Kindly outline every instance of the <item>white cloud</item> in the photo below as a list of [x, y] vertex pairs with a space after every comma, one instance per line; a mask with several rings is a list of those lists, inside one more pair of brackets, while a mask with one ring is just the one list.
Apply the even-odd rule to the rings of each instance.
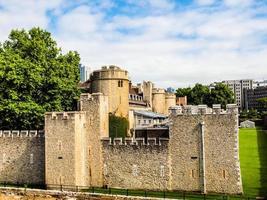
[[39, 26], [43, 28], [47, 28], [49, 21], [46, 15], [46, 11], [54, 8], [60, 5], [61, 0], [46, 1], [40, 0], [29, 0], [25, 1], [15, 0], [6, 1], [4, 0], [0, 0], [0, 7], [2, 7], [2, 10], [0, 10], [0, 40], [8, 39], [6, 38], [12, 29], [19, 29], [23, 28], [28, 29], [34, 26]]
[[230, 6], [240, 6], [238, 7], [248, 6], [252, 4], [254, 0], [224, 0], [225, 5]]
[[196, 0], [196, 3], [200, 5], [210, 5], [215, 3], [215, 0]]
[[[267, 18], [256, 18], [255, 14], [263, 13], [267, 9], [234, 6], [225, 0], [226, 9], [222, 6], [216, 7], [214, 11], [207, 6], [180, 11], [173, 11], [174, 7], [173, 1], [164, 0], [160, 1], [147, 0], [137, 5], [145, 9], [147, 5], [160, 10], [170, 10], [157, 15], [149, 13], [145, 15], [132, 17], [117, 13], [113, 16], [107, 16], [102, 9], [113, 8], [114, 4], [110, 1], [104, 6], [94, 7], [82, 4], [78, 7], [74, 7], [67, 12], [56, 4], [32, 3], [33, 9], [20, 11], [22, 5], [18, 8], [11, 3], [9, 11], [0, 11], [0, 29], [6, 32], [0, 32], [0, 38], [7, 35], [10, 28], [19, 27], [29, 27], [38, 25], [47, 28], [49, 21], [45, 11], [52, 8], [58, 17], [54, 33], [59, 45], [65, 50], [76, 50], [81, 54], [82, 63], [96, 69], [104, 65], [114, 64], [126, 68], [134, 82], [148, 79], [163, 87], [171, 86], [175, 87], [191, 85], [196, 82], [206, 83], [226, 79], [252, 78], [259, 79], [267, 76], [266, 64], [267, 46], [262, 37], [267, 35]], [[202, 4], [214, 3], [207, 0], [201, 0], [197, 1]], [[132, 3], [141, 2], [128, 0]]]

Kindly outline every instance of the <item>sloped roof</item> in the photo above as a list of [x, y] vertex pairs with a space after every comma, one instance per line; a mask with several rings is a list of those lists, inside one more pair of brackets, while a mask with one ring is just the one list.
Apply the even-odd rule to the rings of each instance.
[[152, 118], [167, 118], [167, 116], [162, 114], [157, 113], [149, 111], [139, 110], [134, 110], [134, 114], [141, 115]]

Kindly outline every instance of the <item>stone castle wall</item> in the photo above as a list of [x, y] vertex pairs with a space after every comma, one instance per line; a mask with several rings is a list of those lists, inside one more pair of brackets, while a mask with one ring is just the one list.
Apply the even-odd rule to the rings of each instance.
[[108, 137], [109, 133], [109, 124], [108, 119], [109, 121], [108, 110], [108, 97], [101, 94], [100, 92], [96, 94], [85, 94], [81, 95], [81, 110], [86, 113], [86, 127], [88, 146], [89, 158], [88, 163], [89, 161], [89, 166], [90, 186], [103, 186], [103, 163], [101, 139], [103, 137]]
[[86, 138], [86, 129], [83, 127], [86, 123], [86, 117], [84, 112], [69, 112], [65, 113], [59, 112], [55, 112], [51, 113], [46, 113], [45, 118], [45, 127], [46, 141], [45, 139], [46, 146], [45, 150], [46, 154], [46, 158], [45, 162], [46, 166], [46, 184], [53, 186], [54, 185], [79, 185], [84, 186], [89, 185], [89, 166], [87, 161], [89, 160], [88, 153], [88, 146]]
[[45, 172], [44, 137], [43, 132], [31, 131], [0, 131], [0, 182], [19, 183], [44, 184], [45, 180]]
[[205, 193], [209, 192], [237, 194], [242, 193], [242, 187], [240, 170], [238, 152], [238, 146], [237, 107], [229, 106], [226, 112], [216, 108], [207, 113], [208, 109], [200, 106], [196, 114], [189, 110], [184, 110], [171, 116], [171, 124], [169, 141], [160, 142], [150, 138], [148, 144], [144, 143], [144, 140], [140, 138], [135, 140], [135, 138], [124, 140], [117, 138], [113, 141], [107, 138], [102, 141], [103, 146], [104, 166], [104, 183], [110, 187], [119, 187], [132, 189], [171, 190], [199, 191]]
[[103, 186], [103, 171], [102, 152], [100, 138], [108, 136], [108, 98], [99, 93], [96, 94], [82, 94], [79, 102], [80, 110], [82, 111], [70, 112], [58, 112], [46, 113], [45, 119], [46, 147], [46, 183], [52, 187], [55, 185], [66, 185], [89, 186]]
[[136, 189], [144, 189], [165, 190], [170, 188], [169, 185], [170, 177], [169, 175], [170, 171], [168, 163], [168, 154], [167, 141], [162, 139], [160, 146], [153, 138], [149, 141], [150, 145], [143, 145], [144, 141], [140, 140], [134, 142], [130, 140], [126, 141], [115, 141], [114, 143], [108, 139], [103, 139], [104, 172], [104, 185], [107, 185], [108, 187]]

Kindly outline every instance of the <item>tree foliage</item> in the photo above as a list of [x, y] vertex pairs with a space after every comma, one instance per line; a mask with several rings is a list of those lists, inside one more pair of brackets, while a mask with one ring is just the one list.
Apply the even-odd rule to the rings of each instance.
[[109, 136], [113, 138], [116, 137], [123, 137], [123, 138], [127, 136], [127, 133], [129, 124], [128, 120], [124, 117], [115, 116], [114, 114], [110, 114], [109, 117]]
[[198, 83], [192, 88], [189, 87], [185, 88], [178, 88], [176, 91], [176, 96], [178, 97], [187, 96], [187, 98], [188, 104], [195, 105], [203, 104], [207, 104], [208, 106], [212, 106], [212, 104], [221, 104], [225, 109], [226, 104], [233, 103], [234, 103], [234, 95], [232, 91], [225, 85], [221, 83], [216, 84], [214, 88], [210, 90], [208, 86], [204, 86], [204, 85]]
[[261, 97], [263, 98], [258, 98], [256, 101], [261, 105], [262, 105], [263, 108], [267, 108], [267, 97]]
[[70, 51], [65, 54], [62, 53], [61, 49], [57, 47], [57, 43], [52, 38], [50, 33], [39, 28], [33, 28], [29, 31], [21, 30], [12, 30], [9, 36], [9, 40], [5, 41], [0, 47], [0, 124], [0, 128], [23, 129], [42, 128], [44, 119], [44, 113], [47, 111], [54, 111], [73, 110], [76, 105], [76, 101], [79, 96], [78, 81], [79, 83], [79, 70], [78, 66], [80, 58], [77, 52]]
[[209, 99], [207, 104], [210, 106], [213, 104], [221, 104], [224, 109], [226, 106], [226, 104], [234, 103], [235, 101], [234, 94], [226, 85], [222, 83], [217, 83], [214, 89], [211, 89]]

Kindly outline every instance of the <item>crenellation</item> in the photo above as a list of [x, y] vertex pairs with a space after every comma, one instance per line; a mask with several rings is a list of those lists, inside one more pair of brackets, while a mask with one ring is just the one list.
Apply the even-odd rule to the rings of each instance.
[[159, 138], [157, 141], [157, 138], [147, 138], [147, 142], [145, 138], [132, 138], [134, 137], [128, 138], [113, 138], [113, 139], [109, 137], [103, 137], [105, 138], [101, 138], [102, 145], [107, 146], [122, 146], [120, 145], [129, 146], [144, 146], [148, 145], [149, 146], [161, 146], [161, 145], [165, 146], [168, 144], [169, 140], [168, 138]]
[[154, 138], [149, 138], [148, 136], [147, 141], [147, 145], [157, 145], [157, 138], [153, 137]]
[[215, 114], [220, 114], [222, 112], [221, 107], [221, 105], [219, 104], [213, 104], [212, 107], [212, 113]]
[[167, 146], [169, 142], [169, 138], [159, 138], [159, 146], [163, 145], [161, 146]]
[[134, 141], [132, 137], [130, 138], [124, 138], [124, 144], [127, 145], [134, 145]]
[[31, 131], [25, 130], [20, 130], [22, 131], [16, 130], [0, 130], [0, 137], [7, 137], [14, 138], [21, 137], [19, 138], [32, 137], [44, 137], [44, 131], [42, 130], [29, 130]]
[[123, 138], [114, 138], [113, 140], [113, 144], [116, 145], [123, 145]]
[[198, 114], [205, 115], [203, 114], [207, 114], [208, 109], [207, 105], [198, 105]]
[[136, 144], [139, 145], [137, 146], [146, 145], [145, 142], [145, 138], [135, 138]]

